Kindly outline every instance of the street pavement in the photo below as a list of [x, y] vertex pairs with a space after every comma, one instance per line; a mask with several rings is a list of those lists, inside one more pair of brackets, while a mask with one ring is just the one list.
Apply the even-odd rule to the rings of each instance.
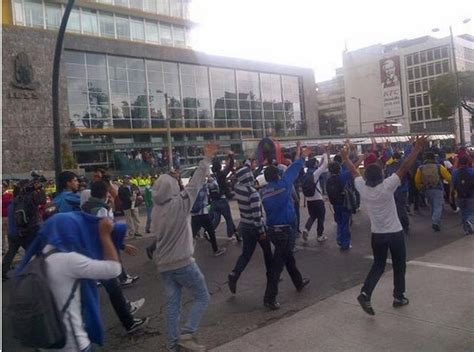
[[[304, 276], [309, 277], [312, 282], [301, 293], [297, 293], [287, 273], [283, 272], [279, 298], [282, 308], [277, 311], [269, 311], [263, 307], [263, 294], [265, 287], [265, 271], [261, 250], [257, 247], [254, 256], [239, 281], [236, 295], [232, 295], [227, 288], [227, 277], [241, 252], [241, 243], [226, 239], [224, 222], [218, 228], [218, 245], [228, 248], [225, 255], [214, 258], [208, 241], [198, 240], [196, 244], [196, 260], [205, 276], [211, 296], [211, 303], [204, 317], [197, 338], [209, 348], [218, 351], [365, 351], [395, 350], [400, 339], [399, 351], [465, 351], [474, 350], [473, 336], [474, 324], [472, 303], [474, 296], [473, 236], [463, 237], [459, 215], [445, 207], [442, 232], [432, 232], [429, 212], [426, 208], [411, 216], [411, 231], [407, 241], [408, 261], [433, 263], [434, 267], [409, 264], [407, 276], [407, 294], [412, 300], [410, 305], [394, 312], [391, 306], [391, 267], [387, 264], [387, 272], [374, 293], [373, 301], [377, 314], [374, 318], [367, 316], [357, 305], [355, 298], [371, 265], [370, 228], [367, 216], [363, 210], [355, 215], [351, 226], [353, 249], [341, 253], [336, 244], [333, 216], [327, 203], [325, 234], [329, 237], [325, 243], [318, 243], [315, 238], [316, 223], [313, 227], [308, 244], [298, 242], [296, 255], [297, 264]], [[105, 292], [101, 288], [102, 312], [107, 332], [107, 343], [97, 351], [164, 351], [165, 334], [163, 285], [153, 262], [147, 259], [144, 249], [152, 240], [152, 235], [129, 241], [142, 251], [137, 257], [123, 257], [125, 267], [132, 274], [141, 276], [137, 284], [124, 290], [129, 299], [147, 298], [145, 305], [136, 316], [149, 316], [151, 320], [148, 326], [132, 335], [127, 335], [114, 314]], [[30, 351], [17, 345], [8, 329], [8, 322], [4, 315], [3, 330], [3, 347], [5, 351]], [[187, 293], [183, 297], [183, 321], [190, 306], [191, 297]], [[4, 314], [10, 286], [8, 281], [3, 287]], [[307, 209], [301, 206], [301, 228], [307, 219]], [[231, 202], [232, 211], [237, 225], [238, 213], [236, 202]], [[440, 263], [452, 266], [457, 270], [436, 267]]]

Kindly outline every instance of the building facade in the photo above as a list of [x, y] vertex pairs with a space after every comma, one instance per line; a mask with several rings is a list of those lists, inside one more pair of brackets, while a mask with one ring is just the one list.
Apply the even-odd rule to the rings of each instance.
[[344, 81], [344, 77], [342, 73], [342, 68], [336, 69], [336, 75], [333, 79], [317, 83], [317, 93], [318, 111], [320, 136], [338, 136], [347, 134], [345, 94]]
[[[70, 150], [79, 166], [88, 170], [99, 165], [123, 170], [131, 153], [162, 152], [166, 147], [166, 118], [170, 119], [173, 147], [184, 163], [195, 163], [201, 154], [202, 145], [211, 140], [217, 140], [222, 147], [244, 154], [263, 136], [295, 138], [319, 135], [313, 70], [274, 64], [207, 55], [190, 49], [189, 32], [195, 24], [189, 20], [189, 2], [184, 0], [102, 0], [98, 1], [77, 1], [68, 24], [61, 64], [60, 89], [60, 105], [63, 147], [65, 151]], [[19, 173], [34, 169], [53, 169], [51, 78], [54, 47], [65, 1], [33, 0], [3, 1], [3, 102], [3, 173]]]
[[[429, 89], [436, 78], [447, 73], [454, 72], [452, 48], [449, 37], [439, 39], [427, 36], [410, 40], [404, 40], [385, 45], [379, 44], [358, 50], [344, 52], [343, 57], [343, 70], [345, 85], [345, 101], [347, 112], [347, 125], [349, 135], [356, 133], [372, 133], [382, 126], [391, 126], [390, 130], [396, 133], [439, 132], [446, 133], [452, 133], [457, 125], [458, 118], [457, 114], [447, 119], [442, 119], [432, 113]], [[474, 70], [474, 37], [470, 35], [462, 35], [454, 38], [456, 63], [458, 71]], [[464, 120], [465, 141], [471, 141], [471, 134], [470, 119], [466, 116]]]

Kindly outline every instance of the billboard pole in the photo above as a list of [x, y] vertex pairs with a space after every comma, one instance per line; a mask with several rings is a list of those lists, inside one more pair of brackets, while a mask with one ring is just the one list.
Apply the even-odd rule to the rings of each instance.
[[58, 179], [59, 175], [62, 171], [61, 138], [61, 130], [59, 108], [59, 83], [60, 69], [61, 55], [63, 46], [64, 36], [68, 20], [75, 1], [76, 0], [68, 0], [60, 26], [56, 43], [53, 65], [52, 78], [52, 105], [53, 131], [54, 161], [56, 185], [58, 188]]

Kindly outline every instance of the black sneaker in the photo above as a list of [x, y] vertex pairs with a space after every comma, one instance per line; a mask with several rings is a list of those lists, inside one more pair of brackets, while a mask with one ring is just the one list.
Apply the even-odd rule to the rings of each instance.
[[149, 321], [149, 318], [147, 317], [143, 318], [134, 318], [133, 324], [127, 329], [126, 330], [128, 334], [132, 333], [141, 328], [147, 325]]
[[370, 299], [369, 298], [366, 294], [362, 293], [357, 297], [357, 300], [362, 308], [367, 314], [371, 315], [375, 315], [375, 313], [371, 305]]
[[153, 259], [153, 256], [154, 250], [150, 247], [152, 246], [146, 248], [146, 254], [150, 261], [151, 260]]
[[264, 306], [270, 309], [271, 310], [276, 310], [280, 309], [281, 306], [279, 302], [275, 301], [273, 302], [264, 302]]
[[235, 234], [236, 239], [238, 242], [242, 242], [242, 237], [237, 231]]
[[404, 306], [409, 304], [409, 300], [404, 296], [400, 297], [402, 298], [394, 298], [393, 303], [393, 307], [396, 308]]
[[440, 226], [437, 224], [432, 224], [432, 229], [437, 232], [441, 231], [440, 230]]
[[310, 283], [310, 279], [308, 278], [303, 278], [302, 283], [303, 284], [299, 287], [297, 289], [298, 292], [301, 292], [304, 288], [306, 286]]
[[237, 278], [235, 274], [234, 273], [230, 273], [228, 276], [228, 284], [229, 290], [230, 290], [232, 294], [236, 294], [236, 290]]

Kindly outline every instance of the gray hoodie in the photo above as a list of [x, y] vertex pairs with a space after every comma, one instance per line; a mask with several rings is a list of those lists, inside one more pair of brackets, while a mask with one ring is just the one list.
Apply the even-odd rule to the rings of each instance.
[[177, 180], [168, 174], [162, 174], [154, 184], [152, 190], [152, 197], [154, 205], [152, 212], [152, 233], [156, 234], [157, 244], [156, 256], [154, 256], [158, 271], [162, 272], [179, 269], [195, 262], [193, 256], [194, 250], [193, 239], [190, 222], [190, 211], [194, 203], [198, 193], [205, 181], [205, 177], [209, 172], [209, 168], [211, 164], [211, 159], [207, 158], [200, 161], [199, 165], [188, 185], [181, 192]]

